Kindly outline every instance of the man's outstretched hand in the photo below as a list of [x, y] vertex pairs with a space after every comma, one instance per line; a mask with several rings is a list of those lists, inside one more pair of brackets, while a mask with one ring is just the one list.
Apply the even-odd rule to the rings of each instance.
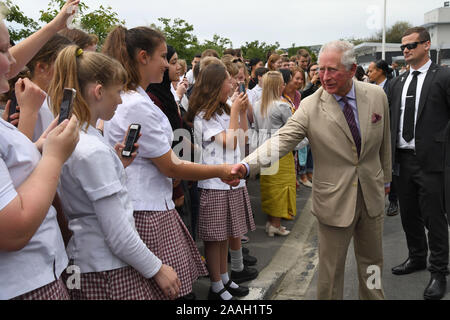
[[244, 164], [236, 164], [231, 166], [227, 166], [227, 170], [229, 170], [228, 176], [225, 178], [220, 179], [225, 183], [233, 187], [235, 187], [239, 185], [241, 179], [245, 178], [247, 175], [247, 170]]

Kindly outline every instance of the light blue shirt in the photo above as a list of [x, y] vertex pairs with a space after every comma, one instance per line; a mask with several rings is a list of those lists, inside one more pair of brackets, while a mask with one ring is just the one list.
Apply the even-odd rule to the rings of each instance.
[[[355, 88], [354, 82], [351, 89], [347, 95], [346, 95], [348, 102], [350, 105], [354, 114], [356, 123], [360, 134], [361, 136], [361, 131], [360, 126], [358, 112], [356, 99]], [[333, 94], [333, 95], [339, 104], [341, 108], [342, 111], [344, 111], [345, 104], [343, 100], [342, 101], [343, 97], [335, 94]]]

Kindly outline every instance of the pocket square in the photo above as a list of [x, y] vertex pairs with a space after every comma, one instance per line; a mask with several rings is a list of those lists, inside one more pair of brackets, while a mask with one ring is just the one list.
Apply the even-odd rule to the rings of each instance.
[[377, 123], [381, 120], [382, 120], [382, 116], [376, 113], [375, 112], [372, 116], [372, 124], [376, 124]]

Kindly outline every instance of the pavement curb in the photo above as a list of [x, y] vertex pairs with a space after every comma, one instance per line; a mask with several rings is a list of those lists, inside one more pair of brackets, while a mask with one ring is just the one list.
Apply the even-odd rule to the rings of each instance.
[[283, 281], [288, 272], [294, 268], [298, 261], [303, 255], [303, 248], [307, 242], [313, 228], [316, 223], [316, 219], [311, 213], [312, 198], [310, 196], [299, 217], [286, 240], [274, 256], [271, 261], [259, 274], [258, 278], [252, 281], [248, 285], [250, 292], [243, 300], [269, 300]]

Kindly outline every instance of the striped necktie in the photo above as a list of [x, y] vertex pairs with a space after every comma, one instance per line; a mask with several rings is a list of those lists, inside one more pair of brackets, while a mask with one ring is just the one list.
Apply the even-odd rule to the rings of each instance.
[[358, 158], [360, 156], [361, 148], [361, 138], [360, 134], [355, 118], [352, 108], [349, 103], [347, 97], [343, 97], [342, 100], [345, 104], [344, 109], [343, 107], [343, 112], [348, 124], [354, 140], [357, 150], [358, 154]]

